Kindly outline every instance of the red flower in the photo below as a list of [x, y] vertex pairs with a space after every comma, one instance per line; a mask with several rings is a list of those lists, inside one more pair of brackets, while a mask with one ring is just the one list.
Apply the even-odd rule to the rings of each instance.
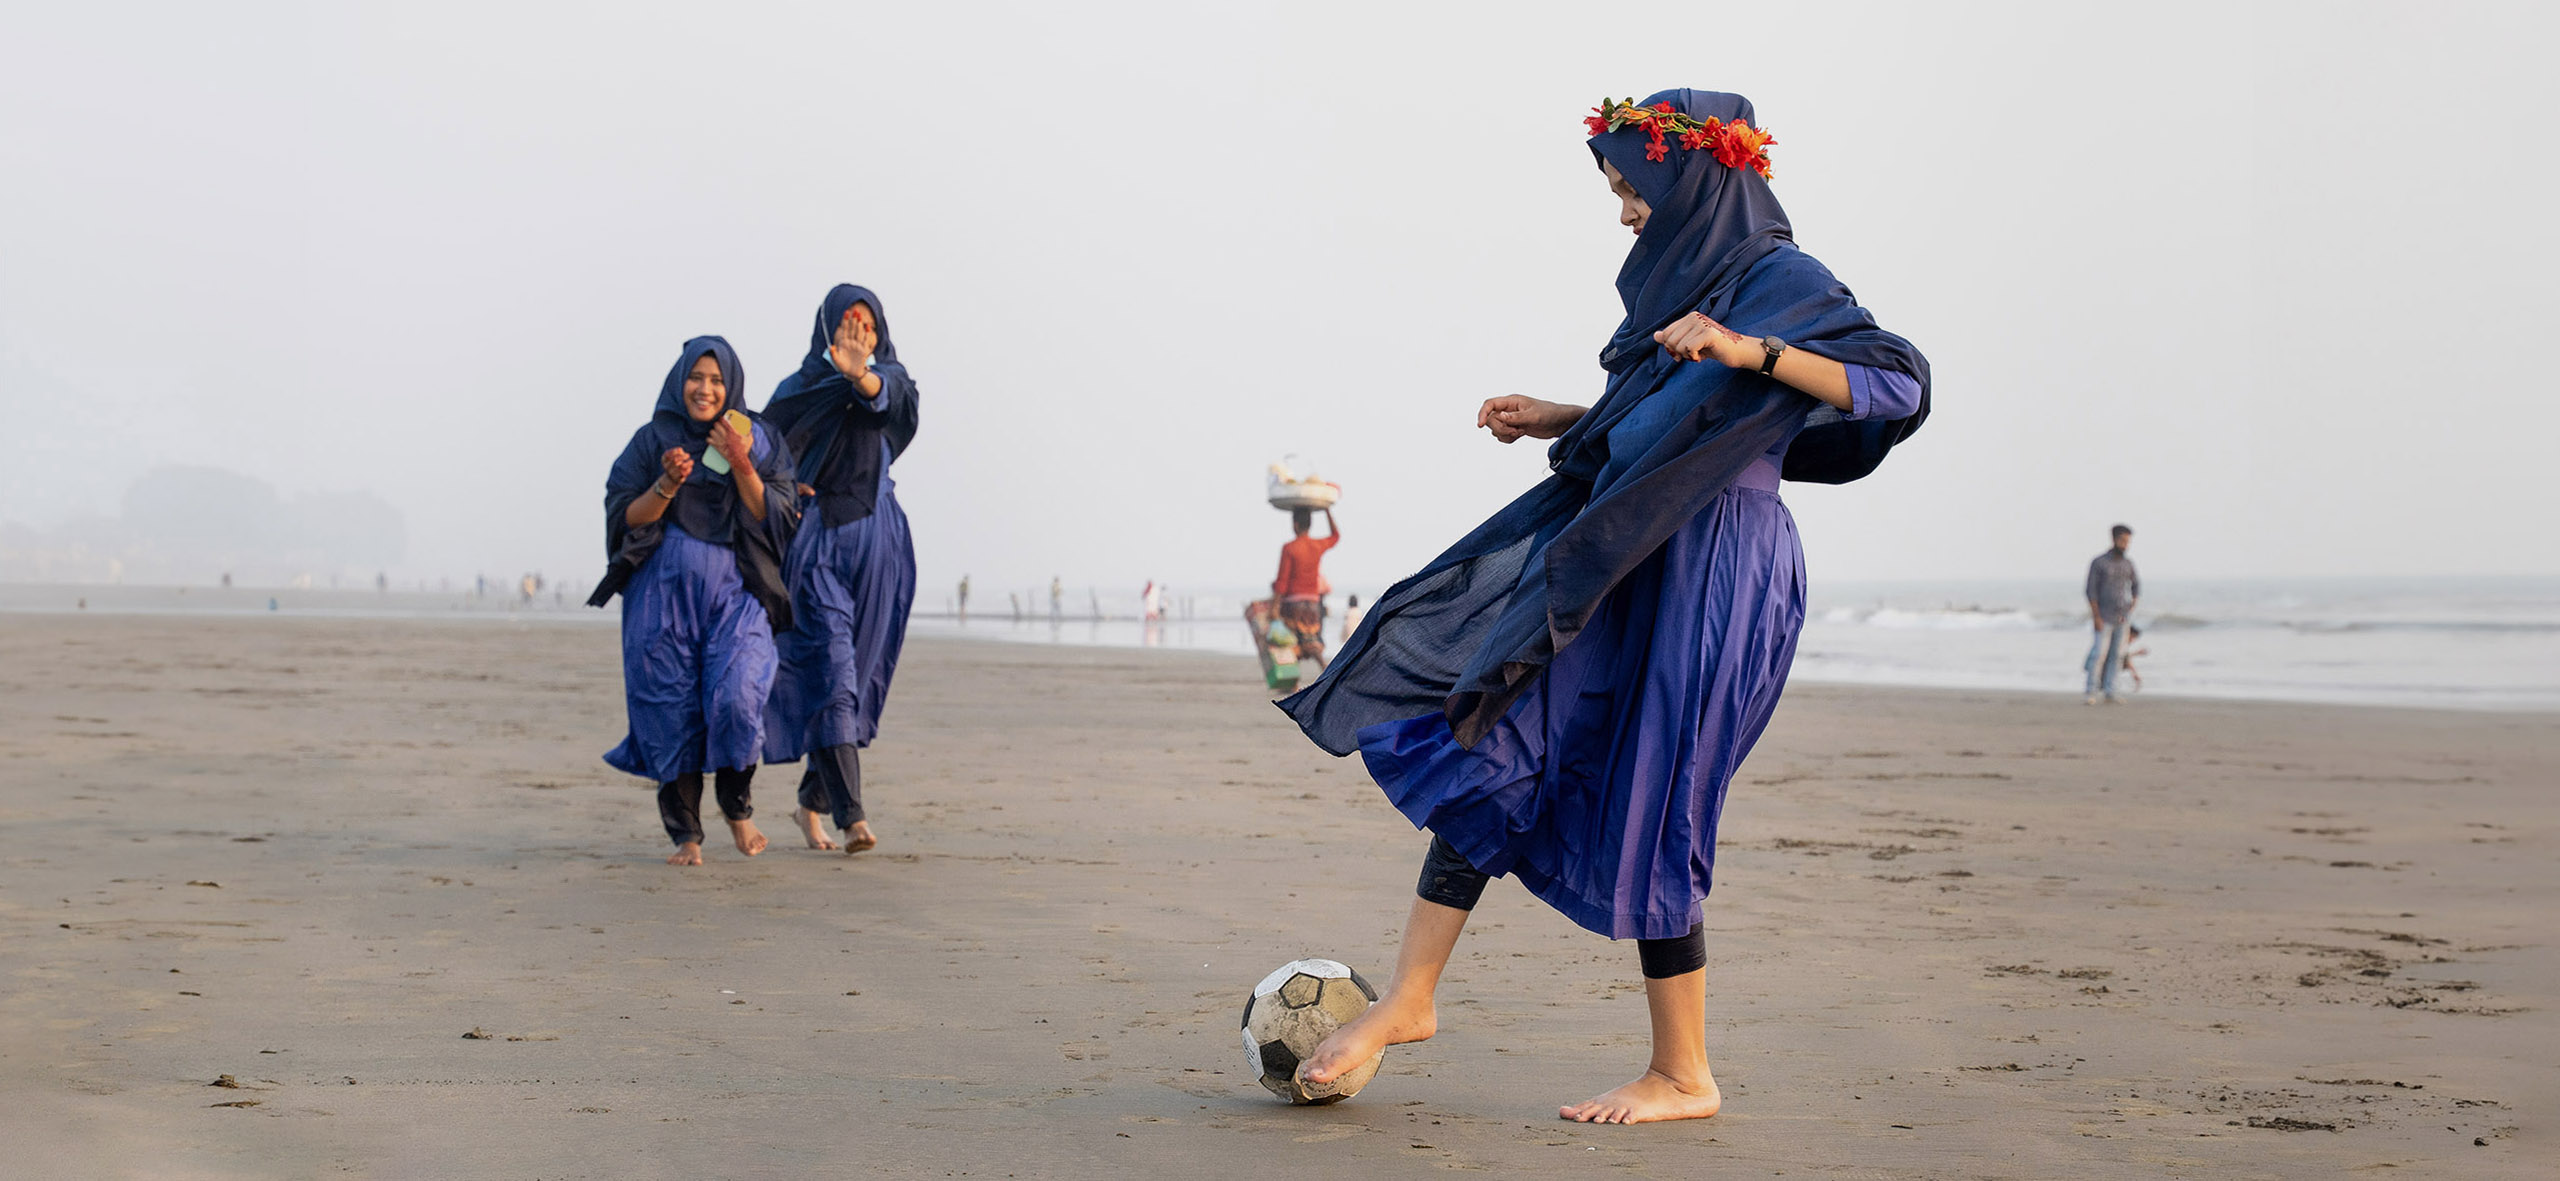
[[1647, 144], [1645, 151], [1647, 161], [1659, 161], [1666, 158], [1669, 150], [1667, 145], [1661, 139], [1657, 138]]
[[1714, 137], [1714, 133], [1704, 128], [1700, 128], [1683, 133], [1680, 143], [1683, 148], [1689, 150], [1697, 150], [1708, 146]]
[[1666, 101], [1655, 104], [1652, 109], [1665, 114], [1672, 114], [1676, 113], [1674, 106], [1670, 103]]
[[1604, 115], [1596, 114], [1585, 117], [1583, 121], [1591, 135], [1596, 136], [1604, 134], [1608, 131], [1608, 122]]
[[1765, 146], [1776, 141], [1767, 131], [1752, 128], [1747, 122], [1738, 120], [1728, 126], [1715, 146], [1716, 159], [1730, 167], [1747, 168], [1764, 173], [1768, 166], [1764, 153]]

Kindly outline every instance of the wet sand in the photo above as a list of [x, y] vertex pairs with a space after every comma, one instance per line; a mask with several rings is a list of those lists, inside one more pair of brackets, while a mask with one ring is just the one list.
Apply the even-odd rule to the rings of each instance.
[[1715, 1120], [1618, 1129], [1560, 1123], [1553, 1110], [1632, 1076], [1645, 1051], [1635, 958], [1497, 882], [1458, 950], [1434, 1042], [1390, 1050], [1378, 1081], [1347, 1104], [1291, 1110], [1251, 1085], [1234, 1030], [1247, 989], [1272, 965], [1323, 953], [1384, 976], [1423, 844], [1350, 762], [1315, 752], [1268, 706], [1245, 658], [928, 640], [912, 644], [867, 778], [882, 849], [853, 858], [803, 850], [789, 816], [796, 768], [769, 768], [757, 791], [772, 852], [747, 861], [716, 832], [704, 868], [668, 868], [649, 789], [597, 760], [622, 730], [615, 631], [590, 623], [0, 616], [0, 1128], [19, 1176], [1402, 1176], [1447, 1169], [1568, 1176], [2045, 1177], [2547, 1176], [2560, 1165], [2560, 972], [2549, 909], [2560, 881], [2560, 717], [2148, 700], [2108, 711], [2065, 697], [1809, 686], [1793, 690], [1730, 799], [1710, 928], [1711, 1047], [1728, 1100]]

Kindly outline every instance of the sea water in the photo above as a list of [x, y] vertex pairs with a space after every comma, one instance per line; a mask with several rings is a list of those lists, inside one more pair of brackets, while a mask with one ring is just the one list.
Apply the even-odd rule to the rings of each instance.
[[[2492, 710], [2560, 710], [2560, 578], [2151, 580], [2133, 622], [2144, 629], [2135, 659], [2143, 687], [2119, 674], [2119, 694], [2259, 699]], [[1825, 583], [1816, 580], [1792, 676], [1797, 681], [2023, 690], [2078, 694], [2092, 631], [2077, 581]], [[611, 625], [617, 614], [584, 608], [576, 594], [523, 595], [492, 585], [488, 594], [57, 585], [0, 583], [0, 612], [90, 612], [257, 615], [290, 618], [391, 618]], [[1165, 621], [1139, 621], [1136, 594], [1098, 595], [1077, 587], [1082, 607], [1053, 622], [1043, 613], [1028, 616], [919, 610], [912, 632], [1033, 643], [1186, 650], [1250, 655], [1254, 641], [1241, 616], [1250, 591], [1180, 591], [1169, 601], [1189, 611]], [[1343, 598], [1336, 594], [1327, 639], [1335, 645]]]
[[[2148, 582], [2132, 621], [2144, 631], [2133, 646], [2141, 690], [2119, 672], [2118, 693], [2504, 710], [2560, 708], [2560, 579], [2337, 579]], [[1793, 675], [1806, 680], [2079, 692], [2093, 629], [2077, 583], [2019, 582], [1816, 585]]]
[[[2560, 710], [2560, 578], [2190, 580], [2149, 584], [2133, 620], [2143, 631], [2133, 663], [2143, 683], [2119, 672], [2118, 694], [2277, 700], [2495, 710]], [[1815, 583], [1792, 675], [1796, 681], [2021, 690], [2079, 694], [2093, 631], [2077, 581], [2019, 580], [1967, 582]], [[1253, 638], [1241, 620], [1243, 592], [1194, 598], [1194, 617], [1154, 623], [1118, 616], [1106, 595], [1102, 620], [1071, 611], [1062, 618], [920, 614], [913, 625], [919, 632], [1056, 644], [1177, 648], [1250, 654]], [[1342, 598], [1329, 600], [1337, 627]]]

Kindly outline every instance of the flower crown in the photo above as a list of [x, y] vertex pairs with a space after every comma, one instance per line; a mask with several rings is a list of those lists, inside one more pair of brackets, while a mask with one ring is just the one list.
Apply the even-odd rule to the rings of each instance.
[[1670, 102], [1660, 102], [1649, 108], [1636, 105], [1633, 99], [1616, 101], [1605, 99], [1583, 120], [1591, 135], [1597, 136], [1632, 126], [1643, 129], [1650, 139], [1645, 149], [1646, 160], [1659, 162], [1668, 156], [1667, 137], [1676, 135], [1681, 147], [1688, 150], [1708, 149], [1722, 165], [1753, 170], [1764, 179], [1772, 177], [1772, 167], [1765, 148], [1776, 141], [1771, 134], [1740, 119], [1727, 123], [1711, 115], [1702, 121], [1676, 109]]

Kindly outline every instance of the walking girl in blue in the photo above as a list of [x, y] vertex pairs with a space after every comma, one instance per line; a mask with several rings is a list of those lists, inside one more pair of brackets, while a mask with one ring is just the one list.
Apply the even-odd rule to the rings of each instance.
[[768, 710], [764, 756], [769, 763], [807, 759], [800, 787], [798, 820], [810, 848], [833, 849], [820, 818], [833, 818], [849, 854], [877, 845], [864, 808], [859, 752], [875, 737], [901, 650], [917, 575], [907, 519], [897, 499], [889, 468], [915, 438], [918, 422], [918, 391], [896, 353], [879, 299], [867, 288], [839, 283], [822, 300], [803, 364], [780, 383], [765, 410], [766, 420], [784, 433], [797, 460], [797, 478], [810, 505], [789, 548], [786, 566], [795, 626], [780, 635], [780, 670]]
[[1652, 1021], [1652, 1058], [1638, 1079], [1558, 1112], [1568, 1120], [1620, 1123], [1713, 1116], [1722, 1102], [1706, 1056], [1703, 910], [1726, 787], [1771, 716], [1790, 666], [1806, 604], [1802, 548], [1778, 489], [1781, 478], [1839, 483], [1865, 474], [1926, 415], [1929, 369], [1916, 348], [1880, 327], [1824, 266], [1800, 250], [1768, 180], [1768, 137], [1740, 96], [1681, 89], [1594, 109], [1588, 147], [1636, 239], [1616, 281], [1625, 316], [1600, 355], [1607, 386], [1590, 408], [1513, 395], [1484, 401], [1475, 420], [1499, 442], [1550, 438], [1552, 475], [1380, 599], [1319, 681], [1281, 704], [1318, 744], [1339, 755], [1357, 750], [1392, 803], [1432, 836], [1392, 981], [1377, 1004], [1326, 1041], [1300, 1070], [1319, 1087], [1386, 1046], [1435, 1033], [1434, 990], [1488, 877], [1509, 874], [1573, 922], [1610, 939], [1635, 939]]
[[665, 379], [650, 421], [636, 431], [609, 472], [605, 500], [607, 551], [613, 558], [590, 603], [599, 607], [619, 592], [629, 731], [604, 758], [615, 768], [658, 782], [661, 819], [676, 848], [669, 865], [703, 864], [700, 806], [705, 770], [713, 775], [717, 801], [741, 853], [755, 857], [768, 843], [752, 822], [750, 783], [764, 744], [763, 714], [776, 672], [775, 631], [789, 626], [789, 603], [779, 564], [798, 510], [790, 453], [779, 432], [743, 410], [741, 365], [729, 344], [718, 335], [689, 339]]

